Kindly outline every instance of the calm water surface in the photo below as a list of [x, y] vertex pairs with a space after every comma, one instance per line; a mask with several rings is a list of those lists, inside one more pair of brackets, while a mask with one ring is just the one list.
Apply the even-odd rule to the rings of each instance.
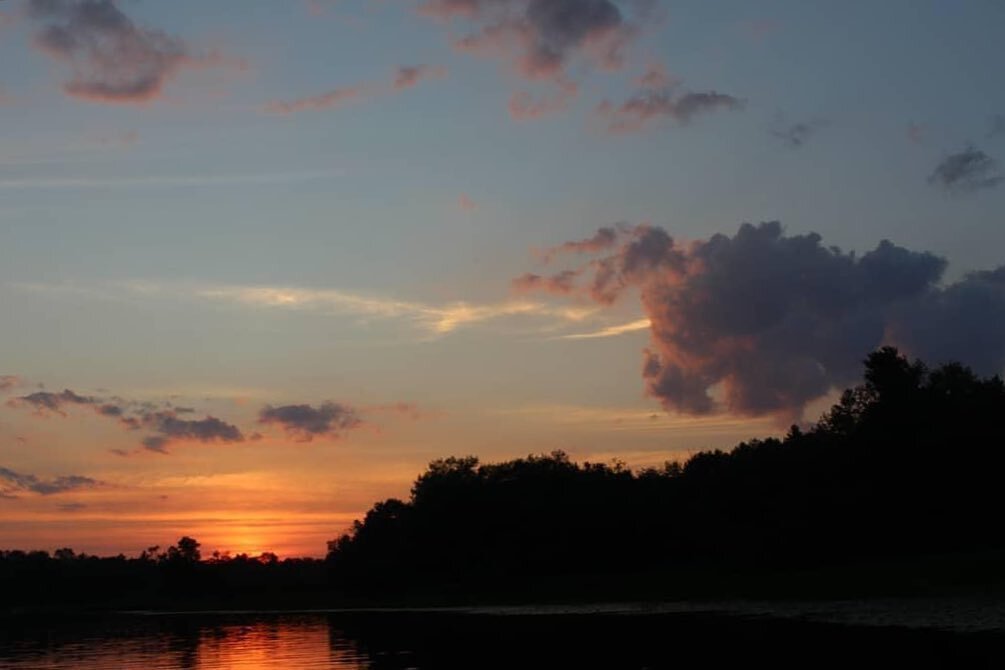
[[[887, 610], [878, 626], [849, 625], [840, 615], [803, 612], [795, 616], [748, 608], [744, 613], [711, 612], [680, 608], [635, 610], [602, 609], [530, 610], [403, 611], [284, 614], [257, 613], [146, 615], [138, 614], [58, 621], [9, 620], [0, 631], [0, 668], [11, 670], [143, 669], [239, 670], [360, 669], [391, 670], [447, 668], [672, 668], [767, 662], [774, 667], [855, 667], [885, 665], [920, 667], [1005, 667], [1005, 634], [997, 621], [987, 624], [987, 612], [979, 612], [983, 625], [943, 628], [899, 626]], [[946, 623], [962, 619], [946, 606], [937, 608]]]

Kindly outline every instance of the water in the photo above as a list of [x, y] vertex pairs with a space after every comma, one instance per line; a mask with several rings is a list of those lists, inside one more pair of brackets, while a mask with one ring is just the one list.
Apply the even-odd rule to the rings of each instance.
[[[874, 626], [848, 625], [847, 612], [854, 608], [862, 618], [866, 609], [849, 606], [769, 611], [770, 605], [734, 604], [713, 612], [694, 605], [484, 609], [424, 611], [400, 610], [290, 614], [238, 613], [150, 615], [134, 614], [52, 621], [8, 619], [0, 630], [0, 668], [7, 670], [160, 670], [359, 669], [392, 670], [448, 668], [609, 668], [648, 669], [767, 662], [776, 667], [850, 667], [886, 664], [917, 667], [1002, 667], [1005, 663], [1005, 632], [998, 623], [989, 626], [986, 611], [979, 615], [982, 626], [916, 627], [917, 619], [899, 620], [894, 613], [918, 608], [884, 605]], [[947, 604], [930, 604], [948, 622], [961, 620]]]

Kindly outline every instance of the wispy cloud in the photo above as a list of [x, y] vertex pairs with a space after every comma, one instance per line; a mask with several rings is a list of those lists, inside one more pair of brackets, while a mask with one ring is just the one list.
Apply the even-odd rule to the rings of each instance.
[[0, 392], [8, 391], [20, 385], [22, 381], [20, 377], [16, 375], [0, 375]]
[[581, 427], [592, 432], [603, 430], [622, 432], [657, 432], [664, 435], [671, 434], [678, 438], [690, 436], [759, 432], [769, 433], [777, 431], [777, 426], [769, 419], [732, 416], [724, 414], [699, 416], [659, 413], [646, 408], [563, 404], [544, 404], [493, 409], [486, 412], [491, 416], [516, 416], [570, 428]]
[[276, 100], [268, 102], [265, 106], [266, 113], [284, 115], [307, 111], [337, 108], [354, 101], [360, 100], [368, 89], [362, 85], [335, 89], [319, 94], [288, 101]]
[[41, 495], [52, 495], [75, 490], [95, 488], [103, 484], [95, 479], [79, 475], [60, 476], [49, 480], [42, 479], [32, 474], [25, 474], [19, 473], [5, 467], [0, 467], [0, 498], [12, 498], [21, 493], [33, 493]]
[[439, 305], [358, 294], [334, 289], [314, 289], [278, 287], [229, 286], [195, 289], [195, 295], [201, 298], [233, 302], [260, 307], [309, 309], [382, 318], [411, 320], [421, 328], [437, 335], [444, 335], [466, 326], [470, 326], [506, 317], [519, 316], [549, 317], [571, 322], [581, 321], [598, 311], [593, 307], [558, 307], [537, 301], [515, 300], [489, 304], [474, 304], [462, 301]]
[[394, 77], [393, 88], [399, 90], [413, 87], [423, 79], [434, 78], [442, 78], [446, 76], [446, 69], [440, 66], [432, 66], [421, 64], [409, 66], [399, 66]]
[[386, 94], [396, 93], [413, 87], [423, 80], [444, 78], [447, 70], [441, 66], [421, 65], [403, 65], [396, 68], [390, 82], [376, 81], [335, 88], [322, 93], [290, 100], [273, 100], [266, 103], [263, 108], [266, 113], [276, 115], [286, 115], [309, 111], [314, 111], [339, 108], [351, 103]]
[[815, 119], [807, 121], [789, 122], [779, 114], [768, 129], [770, 135], [787, 146], [794, 149], [804, 146], [811, 138], [828, 125], [827, 121], [820, 119]]
[[443, 336], [459, 330], [511, 318], [537, 319], [548, 321], [542, 328], [548, 330], [567, 325], [587, 322], [602, 310], [597, 304], [565, 305], [523, 298], [486, 303], [459, 301], [439, 304], [345, 290], [283, 286], [237, 285], [206, 285], [134, 281], [100, 285], [25, 283], [9, 284], [11, 288], [39, 293], [68, 294], [94, 299], [124, 301], [139, 297], [146, 299], [163, 298], [224, 303], [259, 309], [299, 311], [374, 319], [399, 320], [408, 322], [429, 337]]
[[184, 175], [157, 175], [134, 177], [121, 176], [103, 177], [22, 177], [6, 179], [0, 177], [0, 190], [53, 189], [118, 189], [141, 188], [206, 187], [237, 185], [280, 184], [327, 179], [343, 175], [344, 171], [338, 169], [328, 170], [268, 173]]
[[604, 338], [618, 336], [623, 334], [650, 329], [651, 321], [647, 318], [643, 318], [638, 320], [623, 324], [611, 326], [596, 331], [585, 333], [577, 333], [560, 336], [560, 339], [574, 340]]
[[596, 112], [607, 125], [607, 131], [615, 134], [641, 131], [659, 119], [671, 119], [679, 125], [686, 125], [699, 116], [718, 110], [743, 110], [747, 102], [741, 98], [712, 90], [706, 91], [681, 90], [680, 81], [669, 75], [663, 66], [651, 66], [636, 82], [641, 88], [621, 104], [605, 99], [597, 106]]
[[928, 178], [928, 183], [955, 194], [968, 193], [999, 186], [1005, 179], [998, 163], [988, 155], [970, 144], [960, 151], [943, 157]]

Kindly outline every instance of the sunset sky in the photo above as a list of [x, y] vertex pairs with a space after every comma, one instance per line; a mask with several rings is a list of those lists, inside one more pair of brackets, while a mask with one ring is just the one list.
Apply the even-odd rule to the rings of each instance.
[[990, 1], [787, 2], [679, 2], [643, 0], [4, 0], [0, 10], [0, 547], [134, 554], [189, 533], [209, 550], [313, 556], [379, 498], [407, 496], [411, 481], [433, 458], [472, 454], [488, 461], [562, 449], [578, 460], [621, 460], [640, 468], [815, 420], [840, 388], [856, 382], [864, 355], [884, 343], [933, 362], [958, 359], [989, 375], [1005, 368], [1005, 268], [1005, 115], [1003, 3]]

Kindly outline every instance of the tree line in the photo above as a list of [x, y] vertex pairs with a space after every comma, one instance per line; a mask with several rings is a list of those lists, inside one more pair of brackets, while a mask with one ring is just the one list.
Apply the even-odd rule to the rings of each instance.
[[982, 378], [955, 362], [930, 369], [887, 346], [867, 356], [863, 383], [844, 392], [839, 401], [815, 424], [803, 430], [794, 425], [784, 437], [745, 441], [730, 451], [702, 451], [683, 461], [635, 472], [620, 464], [576, 463], [561, 452], [484, 465], [474, 456], [436, 460], [415, 482], [408, 500], [389, 499], [377, 504], [352, 529], [329, 543], [328, 558], [336, 578], [347, 585], [395, 586], [426, 580], [475, 585], [492, 581], [586, 574], [620, 574], [698, 568], [705, 570], [791, 570], [854, 562], [1005, 549], [1005, 537], [998, 530], [1002, 517], [1002, 467], [1005, 463], [1005, 385], [1000, 377]]
[[863, 383], [845, 391], [838, 402], [811, 427], [792, 427], [784, 437], [749, 440], [728, 451], [702, 451], [684, 460], [636, 471], [618, 463], [575, 463], [563, 451], [487, 464], [472, 456], [437, 459], [414, 482], [408, 500], [390, 499], [377, 503], [345, 533], [329, 542], [325, 560], [219, 555], [203, 559], [198, 541], [186, 536], [164, 551], [152, 546], [137, 557], [98, 558], [63, 549], [54, 552], [0, 551], [0, 588], [10, 605], [66, 604], [120, 606], [165, 606], [180, 600], [217, 606], [330, 605], [337, 601], [397, 598], [414, 591], [441, 594], [503, 593], [517, 585], [532, 599], [542, 592], [535, 586], [590, 577], [604, 580], [611, 596], [634, 576], [705, 574], [707, 584], [742, 572], [739, 585], [767, 574], [884, 561], [900, 567], [921, 557], [980, 556], [981, 561], [938, 563], [916, 575], [921, 581], [986, 577], [1000, 581], [1005, 565], [1005, 537], [999, 531], [1005, 499], [1001, 492], [1005, 449], [1005, 385], [1000, 377], [982, 378], [955, 362], [932, 368], [885, 347], [867, 356]]

